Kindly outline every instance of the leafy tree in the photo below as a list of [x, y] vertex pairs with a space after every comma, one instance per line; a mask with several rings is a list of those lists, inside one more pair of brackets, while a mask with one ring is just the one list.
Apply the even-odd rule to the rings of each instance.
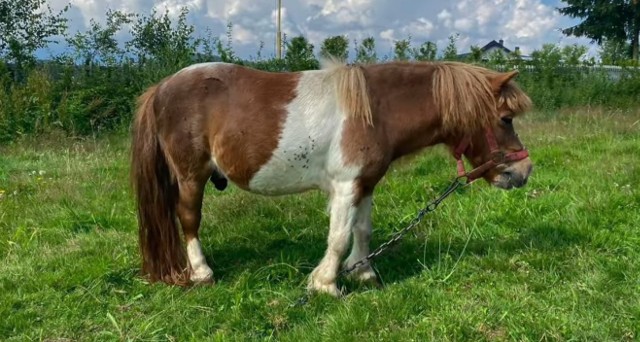
[[427, 41], [422, 44], [419, 48], [413, 50], [414, 59], [421, 61], [432, 61], [436, 59], [437, 51], [437, 45], [431, 41]]
[[155, 9], [149, 17], [138, 15], [136, 20], [133, 25], [131, 33], [133, 37], [127, 44], [137, 56], [140, 63], [144, 64], [151, 60], [162, 66], [175, 70], [176, 69], [190, 63], [195, 57], [200, 40], [191, 38], [195, 29], [193, 25], [187, 24], [186, 19], [188, 12], [187, 8], [183, 6], [174, 29], [167, 10], [162, 16], [157, 16]]
[[588, 49], [584, 46], [574, 44], [572, 45], [564, 46], [561, 53], [565, 64], [573, 66], [581, 65], [583, 59]]
[[342, 61], [346, 61], [348, 57], [348, 48], [349, 42], [345, 36], [335, 36], [327, 38], [323, 42], [321, 48], [320, 55], [325, 58], [332, 57]]
[[55, 14], [45, 0], [0, 0], [0, 56], [11, 62], [15, 63], [18, 69], [17, 78], [25, 66], [34, 62], [34, 52], [38, 49], [46, 46], [50, 43], [54, 42], [51, 38], [65, 33], [67, 20], [63, 15], [68, 9], [68, 5], [59, 12]]
[[482, 51], [480, 47], [476, 45], [471, 45], [470, 48], [471, 51], [468, 57], [469, 61], [477, 63], [482, 61]]
[[225, 46], [223, 46], [221, 41], [219, 40], [216, 41], [216, 49], [220, 57], [221, 61], [229, 63], [237, 62], [238, 60], [233, 50], [232, 37], [232, 32], [233, 26], [230, 21], [227, 25], [226, 35], [227, 39]]
[[286, 49], [285, 60], [289, 70], [292, 71], [299, 71], [319, 68], [319, 63], [313, 54], [314, 46], [308, 42], [304, 36], [298, 36], [291, 39], [291, 41], [286, 43]]
[[93, 19], [90, 20], [90, 26], [88, 32], [78, 32], [73, 36], [66, 39], [68, 44], [75, 50], [75, 59], [78, 59], [86, 66], [103, 63], [109, 65], [115, 64], [117, 56], [123, 52], [118, 45], [115, 34], [121, 30], [123, 25], [131, 23], [133, 15], [124, 12], [108, 10], [106, 14], [107, 19], [104, 27]]
[[407, 39], [400, 40], [395, 42], [394, 49], [394, 59], [397, 60], [401, 61], [405, 61], [409, 60], [410, 56], [411, 48], [411, 37]]
[[606, 65], [620, 65], [624, 63], [631, 55], [631, 47], [629, 42], [623, 40], [609, 39], [603, 39], [601, 46], [600, 52], [601, 62]]
[[560, 49], [556, 45], [552, 44], [543, 44], [542, 48], [538, 50], [533, 51], [531, 55], [534, 65], [541, 66], [556, 66], [560, 65], [563, 57]]
[[520, 67], [524, 62], [520, 49], [517, 49], [508, 54], [507, 58], [508, 66], [510, 69], [516, 67]]
[[493, 50], [489, 55], [489, 63], [492, 65], [497, 66], [501, 66], [505, 64], [507, 60], [505, 53], [501, 50]]
[[377, 55], [375, 49], [375, 41], [374, 37], [367, 37], [356, 47], [356, 56], [355, 60], [359, 63], [373, 63], [377, 61]]
[[443, 53], [443, 59], [446, 60], [456, 60], [458, 59], [457, 54], [457, 49], [456, 44], [458, 37], [459, 39], [459, 34], [457, 33], [454, 35], [449, 36], [449, 42], [445, 49]]
[[589, 38], [601, 45], [605, 39], [610, 39], [616, 41], [625, 41], [630, 42], [632, 53], [632, 58], [637, 62], [639, 55], [640, 17], [640, 0], [562, 0], [568, 6], [558, 9], [561, 14], [567, 15], [573, 18], [585, 19], [577, 25], [561, 30], [565, 35], [582, 36]]

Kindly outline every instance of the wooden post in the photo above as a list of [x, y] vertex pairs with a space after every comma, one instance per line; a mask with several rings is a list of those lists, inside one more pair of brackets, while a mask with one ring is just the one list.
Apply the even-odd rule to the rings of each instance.
[[276, 44], [276, 48], [277, 58], [280, 59], [282, 58], [282, 48], [281, 43], [282, 45], [281, 30], [281, 10], [282, 0], [278, 0], [277, 17], [277, 25]]

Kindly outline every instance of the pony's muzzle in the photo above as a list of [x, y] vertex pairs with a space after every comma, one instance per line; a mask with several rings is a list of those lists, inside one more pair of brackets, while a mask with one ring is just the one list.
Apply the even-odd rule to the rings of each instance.
[[512, 163], [504, 168], [500, 174], [496, 175], [492, 183], [496, 186], [505, 189], [520, 188], [526, 185], [533, 168], [532, 161], [528, 158]]

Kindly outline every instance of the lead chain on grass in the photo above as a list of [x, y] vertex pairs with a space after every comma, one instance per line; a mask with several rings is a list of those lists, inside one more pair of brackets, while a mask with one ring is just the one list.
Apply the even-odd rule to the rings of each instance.
[[[348, 268], [342, 270], [337, 276], [345, 276], [351, 273], [360, 267], [368, 263], [372, 259], [380, 255], [391, 246], [400, 240], [412, 229], [420, 223], [426, 214], [436, 210], [440, 203], [459, 188], [468, 184], [461, 182], [462, 177], [456, 177], [440, 196], [422, 208], [412, 220], [409, 225], [396, 233], [394, 235], [389, 241], [385, 242], [364, 258], [358, 261]], [[303, 306], [309, 301], [309, 295], [305, 294], [295, 302], [292, 306]]]
[[418, 212], [416, 216], [412, 220], [409, 225], [396, 233], [394, 235], [390, 240], [382, 244], [371, 253], [348, 268], [342, 270], [339, 274], [339, 276], [345, 276], [355, 271], [356, 269], [369, 263], [371, 259], [375, 258], [387, 250], [391, 246], [399, 241], [410, 231], [421, 222], [425, 215], [436, 210], [440, 203], [459, 188], [465, 184], [460, 181], [461, 177], [456, 177], [452, 183], [446, 188], [440, 196], [431, 202]]

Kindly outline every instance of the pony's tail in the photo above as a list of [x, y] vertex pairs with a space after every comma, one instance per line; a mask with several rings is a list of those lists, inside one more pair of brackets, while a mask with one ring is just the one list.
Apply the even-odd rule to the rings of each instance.
[[138, 100], [138, 107], [133, 127], [131, 174], [133, 189], [136, 197], [139, 232], [139, 243], [142, 260], [142, 274], [148, 276], [150, 281], [163, 281], [170, 284], [187, 285], [189, 277], [187, 264], [176, 221], [176, 205], [178, 197], [178, 188], [175, 178], [170, 169], [164, 152], [158, 138], [154, 108], [154, 102], [157, 86], [151, 86]]

